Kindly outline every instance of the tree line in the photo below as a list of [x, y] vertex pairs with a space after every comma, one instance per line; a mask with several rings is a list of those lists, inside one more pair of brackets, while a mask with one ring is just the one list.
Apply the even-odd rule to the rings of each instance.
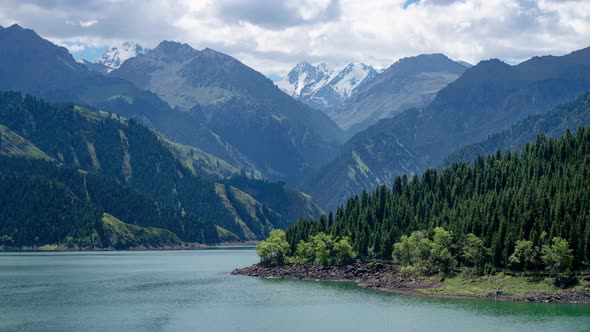
[[[334, 213], [315, 220], [303, 220], [286, 230], [285, 237], [291, 252], [295, 252], [299, 243], [308, 241], [317, 234], [324, 233], [337, 237], [347, 237], [360, 259], [393, 259], [397, 243], [429, 238], [442, 256], [446, 256], [436, 239], [441, 236], [439, 228], [449, 233], [441, 238], [455, 245], [471, 242], [471, 248], [485, 248], [485, 254], [466, 251], [465, 261], [466, 265], [478, 265], [478, 269], [491, 268], [537, 268], [554, 266], [549, 249], [555, 246], [555, 252], [571, 250], [571, 264], [562, 265], [577, 269], [588, 267], [590, 256], [590, 129], [581, 127], [574, 136], [569, 130], [560, 138], [549, 139], [540, 134], [536, 141], [525, 146], [520, 153], [499, 151], [485, 158], [480, 156], [472, 163], [455, 163], [441, 171], [429, 169], [420, 178], [416, 175], [397, 177], [391, 188], [383, 186], [370, 193], [365, 191], [351, 198]], [[481, 255], [477, 263], [468, 255]], [[524, 250], [527, 255], [519, 255]]]

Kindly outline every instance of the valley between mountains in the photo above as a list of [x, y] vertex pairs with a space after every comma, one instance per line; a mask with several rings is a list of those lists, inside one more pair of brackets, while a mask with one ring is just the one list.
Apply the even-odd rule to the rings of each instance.
[[430, 168], [442, 169], [502, 150], [518, 151], [542, 133], [554, 138], [590, 124], [590, 49], [577, 50], [562, 56], [538, 56], [513, 66], [493, 58], [472, 65], [440, 54], [419, 54], [392, 62], [388, 68], [377, 69], [367, 64], [353, 62], [343, 67], [299, 62], [284, 78], [274, 81], [229, 55], [207, 48], [200, 51], [182, 42], [164, 40], [151, 50], [131, 41], [114, 45], [95, 61], [75, 60], [65, 48], [55, 45], [32, 30], [16, 25], [0, 29], [0, 175], [2, 203], [0, 207], [0, 247], [7, 248], [119, 249], [136, 248], [175, 248], [264, 240], [273, 230], [290, 228], [301, 220], [326, 218], [338, 212], [357, 195], [395, 185], [400, 177], [419, 177]]

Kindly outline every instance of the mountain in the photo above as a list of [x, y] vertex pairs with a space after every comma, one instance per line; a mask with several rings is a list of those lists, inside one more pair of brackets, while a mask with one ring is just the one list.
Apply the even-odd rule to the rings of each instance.
[[118, 69], [112, 72], [111, 76], [128, 80], [141, 89], [152, 91], [177, 110], [184, 112], [197, 119], [207, 127], [224, 139], [246, 157], [269, 179], [298, 183], [304, 174], [317, 167], [334, 155], [337, 147], [342, 143], [344, 136], [340, 129], [322, 112], [310, 108], [286, 95], [263, 75], [229, 56], [210, 49], [196, 50], [186, 44], [164, 41], [154, 49], [127, 61]]
[[277, 82], [277, 86], [283, 91], [296, 99], [305, 93], [309, 93], [312, 87], [322, 81], [325, 84], [335, 71], [329, 68], [326, 63], [321, 63], [315, 66], [310, 64], [307, 62], [300, 62], [289, 72], [285, 78]]
[[95, 63], [108, 67], [107, 73], [108, 72], [120, 67], [122, 63], [131, 58], [135, 57], [144, 53], [145, 51], [142, 46], [134, 42], [127, 41], [122, 43], [114, 45], [109, 48], [105, 52]]
[[233, 146], [189, 113], [172, 110], [169, 105], [152, 92], [140, 90], [128, 81], [91, 71], [83, 64], [76, 62], [66, 49], [58, 46], [40, 37], [32, 30], [24, 29], [17, 25], [0, 30], [0, 90], [11, 90], [25, 92], [51, 101], [64, 102], [73, 102], [83, 105], [88, 105], [129, 118], [136, 117], [146, 124], [157, 129], [172, 140], [197, 147], [226, 161], [239, 168], [250, 172], [254, 171], [254, 165]]
[[77, 62], [84, 64], [89, 70], [90, 70], [98, 72], [98, 73], [107, 74], [113, 69], [109, 67], [99, 63], [94, 63], [89, 61], [85, 59], [81, 59], [83, 60]]
[[590, 92], [587, 92], [572, 101], [562, 104], [548, 112], [530, 116], [523, 120], [513, 125], [511, 128], [492, 135], [478, 143], [467, 145], [458, 149], [447, 157], [441, 164], [441, 166], [449, 166], [456, 162], [467, 161], [472, 161], [481, 155], [490, 155], [498, 151], [509, 151], [519, 150], [528, 143], [535, 141], [538, 135], [542, 134], [551, 137], [558, 137], [568, 129], [574, 133], [581, 126], [590, 126]]
[[374, 124], [381, 119], [391, 117], [407, 109], [424, 107], [433, 100], [437, 92], [448, 84], [456, 79], [468, 68], [465, 64], [454, 61], [442, 54], [424, 54], [413, 57], [404, 58], [396, 62], [369, 82], [358, 88], [354, 93], [331, 117], [340, 127], [352, 133], [356, 133]]
[[321, 110], [327, 113], [331, 113], [337, 109], [360, 87], [371, 81], [377, 73], [372, 67], [361, 63], [352, 63], [348, 65], [340, 70], [335, 70], [329, 69], [325, 63], [314, 66], [306, 62], [301, 62], [292, 69], [285, 78], [277, 82], [277, 86], [288, 94], [313, 108]]
[[[218, 191], [218, 187], [233, 178], [241, 176], [239, 171], [220, 159], [216, 159], [194, 148], [172, 143], [136, 120], [129, 120], [73, 104], [50, 104], [34, 97], [12, 92], [0, 93], [0, 155], [23, 158], [10, 162], [2, 162], [5, 167], [3, 173], [14, 173], [18, 176], [41, 177], [50, 182], [66, 186], [78, 199], [85, 200], [95, 208], [116, 217], [123, 222], [145, 227], [156, 227], [171, 231], [183, 241], [212, 243], [230, 240], [254, 240], [265, 237], [273, 228], [283, 227], [305, 216], [317, 216], [322, 212], [312, 200], [296, 195], [282, 184], [274, 184], [243, 177], [240, 183], [233, 183], [232, 196], [227, 199]], [[285, 211], [301, 205], [311, 205], [313, 209], [299, 211], [298, 215], [281, 215], [273, 210]], [[274, 200], [261, 203], [253, 197], [272, 195]], [[255, 184], [258, 192], [247, 194], [238, 188], [243, 187], [247, 190]], [[25, 208], [21, 205], [12, 208]]]
[[308, 179], [303, 187], [326, 209], [333, 208], [347, 197], [364, 189], [372, 189], [381, 184], [391, 184], [392, 176], [408, 173], [419, 173], [428, 167], [434, 167], [458, 147], [480, 141], [492, 134], [507, 128], [530, 115], [544, 113], [561, 103], [572, 99], [590, 89], [590, 47], [562, 56], [535, 57], [513, 67], [496, 59], [484, 61], [468, 69], [457, 79], [438, 92], [434, 100], [427, 106], [421, 109], [412, 109], [383, 120], [352, 137], [339, 152], [336, 158]]
[[[87, 173], [61, 167], [54, 163], [30, 159], [14, 159], [0, 156], [0, 195], [4, 197], [0, 212], [0, 247], [32, 247], [48, 245], [61, 247], [126, 249], [131, 247], [158, 248], [182, 245], [182, 241], [171, 231], [160, 228], [140, 225], [157, 224], [170, 227], [175, 225], [193, 227], [200, 237], [192, 237], [206, 243], [219, 241], [216, 229], [211, 225], [203, 227], [196, 217], [188, 215], [182, 216], [173, 208], [159, 204], [134, 191]], [[125, 223], [106, 213], [105, 209], [123, 213], [130, 223]], [[136, 210], [130, 211], [129, 206]]]
[[[321, 231], [335, 238], [346, 236], [360, 259], [392, 259], [392, 252], [407, 251], [407, 246], [393, 245], [415, 231], [420, 231], [428, 237], [441, 231], [434, 228], [441, 227], [452, 233], [446, 245], [447, 254], [459, 256], [459, 263], [466, 257], [462, 253], [464, 240], [470, 233], [480, 239], [482, 247], [489, 248], [489, 254], [482, 255], [481, 267], [487, 264], [500, 269], [509, 268], [509, 259], [518, 240], [526, 240], [536, 247], [546, 244], [558, 237], [565, 239], [571, 252], [574, 269], [587, 269], [590, 256], [590, 138], [590, 128], [581, 127], [574, 136], [568, 130], [559, 138], [548, 139], [544, 135], [525, 146], [521, 152], [500, 153], [482, 157], [471, 163], [457, 163], [441, 171], [430, 169], [420, 175], [409, 178], [405, 175], [395, 179], [391, 187], [382, 186], [371, 193], [364, 192], [347, 200], [345, 205], [339, 206], [332, 220], [327, 222], [325, 218], [303, 221], [287, 229], [286, 237], [292, 249]], [[425, 240], [413, 234], [411, 242], [419, 243], [420, 248], [415, 252], [424, 251]]]

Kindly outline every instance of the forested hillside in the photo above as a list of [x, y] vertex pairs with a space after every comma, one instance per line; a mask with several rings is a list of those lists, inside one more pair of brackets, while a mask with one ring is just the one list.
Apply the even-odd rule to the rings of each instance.
[[457, 79], [440, 90], [430, 104], [422, 108], [409, 109], [390, 118], [384, 119], [352, 137], [340, 150], [336, 158], [310, 177], [303, 186], [319, 203], [325, 209], [333, 209], [351, 195], [359, 194], [363, 189], [372, 190], [383, 184], [390, 186], [397, 175], [421, 173], [428, 168], [435, 167], [455, 150], [465, 145], [479, 142], [491, 135], [506, 129], [532, 115], [545, 113], [562, 103], [567, 102], [590, 90], [590, 47], [561, 56], [534, 57], [517, 65], [511, 66], [497, 59], [482, 61], [467, 70]]
[[[168, 41], [163, 41], [154, 49], [124, 62], [121, 67], [113, 71], [110, 76], [128, 80], [139, 88], [153, 92], [177, 110], [189, 112], [193, 124], [202, 123], [228, 142], [250, 160], [269, 179], [286, 181], [292, 185], [299, 182], [305, 173], [327, 161], [343, 141], [344, 135], [338, 126], [322, 112], [308, 107], [284, 94], [265, 76], [230, 56], [210, 49], [196, 50], [187, 44]], [[202, 141], [194, 141], [194, 145], [209, 149]], [[178, 139], [183, 143], [192, 142]]]
[[[225, 182], [242, 172], [224, 161], [197, 149], [170, 142], [139, 122], [71, 104], [51, 104], [37, 98], [6, 91], [0, 95], [0, 155], [25, 158], [20, 166], [9, 167], [15, 162], [3, 165], [6, 173], [17, 173], [23, 176], [39, 176], [46, 182], [59, 183], [78, 199], [127, 223], [149, 227], [159, 227], [171, 231], [185, 242], [214, 243], [222, 241], [253, 240], [265, 237], [273, 228], [285, 226], [303, 216], [316, 217], [322, 212], [309, 198], [291, 194], [292, 190], [266, 182], [258, 182], [246, 176], [236, 184], [233, 192], [239, 199], [226, 200], [217, 190], [216, 182]], [[262, 203], [241, 191], [239, 187], [249, 188], [250, 181], [258, 187], [254, 196], [264, 197], [265, 191], [272, 190], [274, 199]], [[313, 209], [300, 211], [299, 215], [284, 215], [273, 211], [274, 206], [286, 212], [303, 204], [309, 204]], [[48, 160], [47, 165], [34, 164], [27, 158]], [[14, 222], [30, 220], [31, 216], [22, 216]], [[76, 169], [85, 171], [82, 176]], [[25, 232], [37, 232], [34, 228]]]
[[[456, 244], [464, 243], [469, 232], [482, 239], [482, 245], [490, 249], [490, 253], [485, 262], [499, 268], [507, 266], [518, 240], [530, 240], [532, 246], [539, 247], [558, 237], [565, 239], [573, 251], [573, 268], [580, 268], [588, 265], [590, 257], [590, 128], [580, 128], [574, 136], [569, 130], [560, 138], [548, 139], [541, 134], [534, 143], [526, 144], [521, 153], [507, 152], [478, 158], [472, 163], [457, 163], [441, 171], [428, 170], [420, 177], [396, 177], [392, 188], [382, 187], [370, 194], [365, 192], [358, 196], [349, 198], [346, 204], [338, 208], [334, 217], [303, 221], [287, 230], [287, 238], [293, 251], [300, 241], [320, 232], [349, 237], [355, 251], [362, 257], [391, 259], [393, 246], [403, 236], [420, 229], [430, 236], [438, 225], [452, 232]], [[454, 250], [461, 250], [459, 244]]]
[[590, 92], [587, 92], [573, 100], [558, 106], [550, 111], [545, 113], [531, 116], [515, 124], [509, 129], [500, 132], [490, 136], [481, 142], [465, 146], [450, 154], [440, 165], [446, 166], [450, 165], [454, 162], [467, 161], [472, 161], [476, 159], [478, 155], [485, 155], [494, 153], [498, 150], [517, 150], [521, 148], [529, 142], [533, 141], [537, 135], [543, 133], [550, 137], [560, 136], [566, 129], [571, 128], [573, 132], [579, 126], [586, 126], [590, 125]]
[[[23, 158], [10, 158], [0, 156], [0, 172], [5, 178], [7, 188], [2, 197], [6, 197], [6, 202], [1, 209], [0, 236], [8, 236], [14, 240], [4, 245], [25, 246], [52, 244], [64, 244], [65, 237], [59, 234], [72, 232], [76, 234], [70, 242], [79, 246], [106, 247], [112, 245], [102, 232], [102, 215], [106, 212], [129, 224], [145, 227], [154, 227], [167, 230], [184, 241], [203, 243], [215, 243], [221, 240], [213, 223], [193, 213], [187, 213], [180, 208], [159, 202], [134, 189], [121, 185], [117, 180], [58, 165], [48, 161]], [[96, 231], [94, 242], [89, 242], [85, 237]], [[70, 210], [78, 215], [69, 214]]]

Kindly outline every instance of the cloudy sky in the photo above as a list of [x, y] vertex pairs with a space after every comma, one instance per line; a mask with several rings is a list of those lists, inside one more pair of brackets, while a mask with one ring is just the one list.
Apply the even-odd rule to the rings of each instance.
[[173, 40], [185, 42], [198, 49], [209, 47], [231, 55], [267, 75], [284, 75], [296, 63], [304, 60], [314, 63], [325, 62], [335, 67], [354, 61], [367, 63], [379, 67], [386, 67], [399, 58], [424, 53], [442, 52], [453, 58], [475, 63], [483, 59], [498, 58], [510, 63], [516, 63], [532, 56], [550, 54], [558, 55], [590, 46], [590, 0], [99, 0], [1, 0], [0, 5], [0, 25], [8, 26], [14, 23], [36, 30], [41, 36], [66, 47], [77, 57], [85, 57], [93, 61], [110, 44], [126, 40], [136, 41], [148, 48], [154, 47], [162, 40]]

